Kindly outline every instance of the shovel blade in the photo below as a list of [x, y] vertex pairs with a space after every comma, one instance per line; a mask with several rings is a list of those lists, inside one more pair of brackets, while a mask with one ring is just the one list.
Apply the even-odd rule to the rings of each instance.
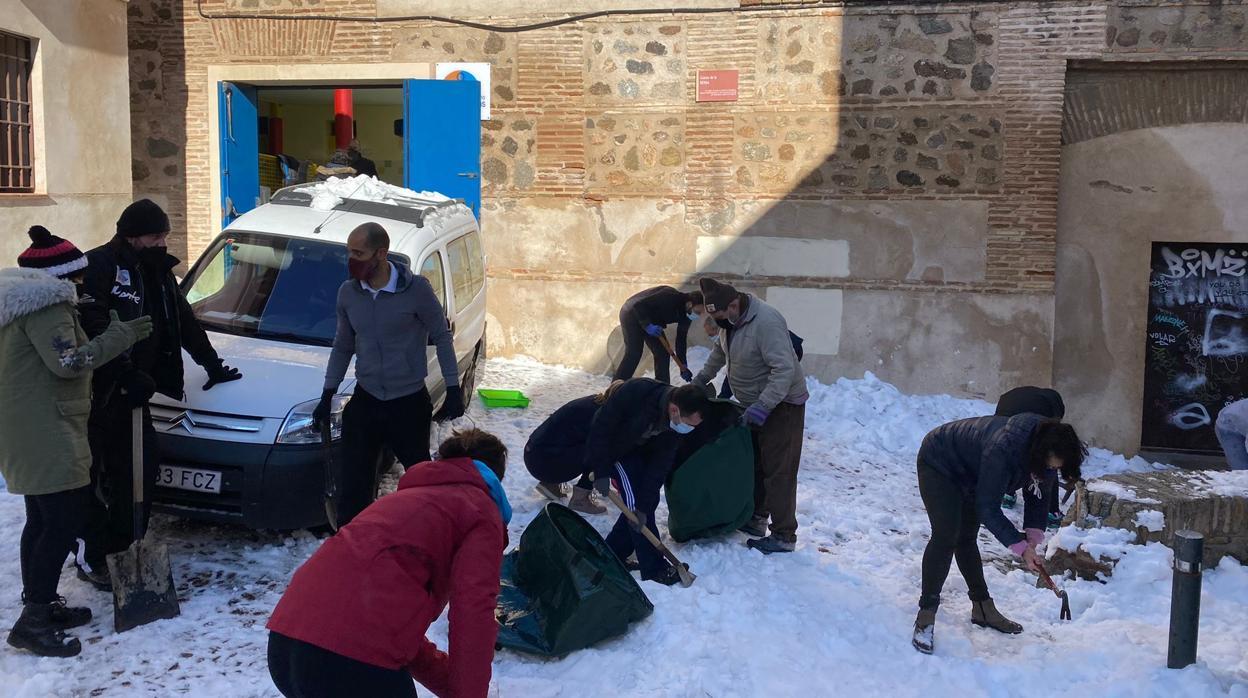
[[115, 631], [119, 633], [158, 620], [174, 618], [180, 615], [180, 607], [173, 580], [167, 546], [161, 543], [149, 542], [141, 539], [136, 541], [125, 551], [109, 555], [107, 559], [113, 586]]
[[679, 577], [681, 586], [685, 588], [691, 587], [696, 579], [696, 575], [695, 575], [685, 567], [682, 565], [677, 567]]

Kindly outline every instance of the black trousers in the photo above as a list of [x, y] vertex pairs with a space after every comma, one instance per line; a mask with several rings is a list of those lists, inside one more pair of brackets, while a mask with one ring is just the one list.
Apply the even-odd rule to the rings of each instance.
[[535, 447], [530, 443], [525, 446], [523, 457], [526, 467], [532, 476], [540, 482], [563, 483], [579, 478], [576, 486], [588, 489], [591, 485], [584, 464], [584, 445], [551, 448]]
[[[93, 410], [89, 419], [88, 434], [93, 456], [91, 497], [88, 502], [88, 514], [81, 561], [93, 570], [106, 571], [105, 556], [126, 550], [134, 540], [134, 514], [132, 484], [132, 407], [122, 399], [118, 398]], [[143, 409], [143, 461], [145, 493], [142, 509], [142, 532], [146, 531], [150, 517], [152, 497], [160, 458], [149, 409]]]
[[[656, 537], [660, 537], [655, 520], [656, 509], [660, 501], [661, 489], [667, 477], [671, 454], [661, 455], [667, 448], [656, 444], [646, 444], [621, 459], [615, 470], [614, 479], [626, 505], [640, 515], [644, 515], [647, 527]], [[633, 528], [622, 512], [604, 541], [622, 561], [635, 553], [643, 579], [654, 579], [664, 573], [670, 565], [640, 531]], [[654, 442], [662, 437], [655, 437]]]
[[75, 549], [77, 537], [81, 535], [86, 520], [90, 486], [43, 495], [25, 495], [26, 520], [20, 540], [20, 561], [24, 600], [31, 603], [50, 603], [58, 598], [57, 591], [60, 575], [67, 556]]
[[279, 692], [287, 698], [338, 698], [348, 696], [367, 696], [371, 698], [409, 698], [417, 696], [414, 680], [406, 671], [399, 669], [388, 669], [365, 663], [271, 631], [268, 646], [268, 664], [271, 677]]
[[644, 349], [648, 347], [653, 355], [655, 379], [664, 383], [670, 383], [670, 357], [658, 339], [647, 334], [640, 325], [636, 316], [629, 308], [620, 311], [620, 322], [625, 350], [613, 378], [619, 380], [627, 380], [634, 377]]
[[968, 587], [968, 596], [973, 602], [990, 599], [983, 572], [983, 563], [976, 543], [979, 526], [973, 498], [964, 494], [955, 482], [920, 460], [917, 467], [920, 493], [931, 524], [931, 535], [923, 555], [920, 609], [933, 609], [939, 606], [942, 588], [954, 558]]
[[343, 462], [340, 477], [339, 526], [345, 525], [356, 515], [374, 501], [376, 494], [379, 459], [384, 448], [388, 447], [405, 468], [430, 459], [429, 446], [433, 404], [426, 390], [390, 400], [380, 400], [357, 385], [352, 398], [343, 411]]

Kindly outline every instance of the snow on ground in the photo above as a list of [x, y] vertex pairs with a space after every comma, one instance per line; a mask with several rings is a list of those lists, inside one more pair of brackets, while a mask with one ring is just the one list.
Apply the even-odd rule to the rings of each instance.
[[[799, 492], [800, 541], [796, 554], [767, 558], [744, 547], [744, 536], [672, 546], [699, 576], [689, 590], [642, 583], [657, 610], [626, 635], [554, 662], [500, 651], [493, 666], [501, 697], [594, 696], [725, 697], [820, 695], [963, 696], [1248, 696], [1248, 570], [1228, 559], [1204, 576], [1199, 663], [1180, 672], [1165, 669], [1171, 553], [1162, 545], [1131, 546], [1109, 583], [1065, 581], [1075, 619], [1058, 621], [1059, 602], [1014, 565], [1007, 551], [981, 533], [989, 584], [1001, 610], [1027, 627], [1022, 635], [1008, 636], [970, 626], [965, 586], [955, 568], [950, 576], [936, 630], [936, 656], [921, 656], [910, 647], [921, 556], [928, 530], [914, 475], [915, 454], [925, 431], [948, 420], [991, 413], [988, 403], [933, 396], [907, 396], [871, 376], [824, 386], [812, 381]], [[92, 605], [99, 619], [80, 633], [85, 651], [75, 660], [40, 659], [0, 648], [0, 696], [116, 695], [275, 696], [266, 671], [264, 622], [294, 569], [320, 544], [309, 534], [256, 533], [159, 517], [153, 533], [171, 544], [184, 615], [118, 635], [111, 632], [110, 600], [66, 573], [61, 588], [71, 602]], [[599, 391], [606, 378], [525, 361], [494, 360], [488, 363], [479, 386], [523, 390], [534, 400], [530, 409], [485, 411], [475, 400], [468, 418], [504, 438], [513, 455], [505, 485], [516, 512], [510, 532], [513, 543], [543, 504], [519, 458], [527, 436], [545, 416], [569, 399]], [[18, 611], [17, 538], [23, 518], [21, 499], [0, 496], [0, 521], [9, 553], [0, 560], [0, 580], [11, 600], [0, 607], [0, 624], [11, 624]], [[1106, 471], [1144, 469], [1143, 465], [1100, 452], [1093, 457]], [[446, 646], [445, 618], [430, 631], [433, 640]], [[604, 533], [612, 520], [602, 515], [591, 520]]]

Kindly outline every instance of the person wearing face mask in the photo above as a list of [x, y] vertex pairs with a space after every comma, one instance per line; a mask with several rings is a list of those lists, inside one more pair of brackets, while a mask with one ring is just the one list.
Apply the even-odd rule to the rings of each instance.
[[[343, 526], [376, 498], [376, 462], [387, 445], [405, 468], [429, 459], [431, 420], [448, 421], [462, 416], [465, 410], [453, 340], [443, 308], [428, 281], [400, 262], [388, 258], [389, 236], [380, 224], [369, 222], [356, 227], [347, 238], [349, 279], [340, 286], [337, 297], [337, 326], [320, 401], [312, 414], [317, 426], [330, 417], [332, 401], [354, 355], [356, 387], [342, 414], [343, 462], [338, 522]], [[426, 347], [434, 343], [446, 388], [445, 402], [436, 416], [432, 414], [432, 401], [425, 384], [427, 370]]]
[[[738, 401], [747, 406], [741, 421], [752, 429], [755, 454], [755, 515], [740, 530], [754, 537], [746, 545], [765, 554], [792, 552], [796, 545], [796, 491], [804, 428], [805, 403], [808, 398], [804, 377], [785, 319], [778, 310], [752, 294], [739, 292], [733, 286], [704, 277], [700, 282], [708, 315], [728, 325], [719, 334], [711, 355], [693, 382], [710, 392], [709, 382], [727, 365], [727, 381]], [[770, 518], [770, 534], [766, 530]]]
[[[169, 218], [158, 204], [146, 198], [130, 204], [118, 217], [114, 239], [88, 252], [83, 291], [93, 302], [81, 306], [82, 323], [89, 336], [107, 325], [106, 315], [114, 311], [123, 321], [151, 315], [154, 329], [151, 335], [95, 372], [90, 423], [91, 445], [95, 460], [93, 476], [106, 498], [106, 505], [98, 500], [78, 560], [79, 576], [104, 591], [109, 589], [105, 555], [126, 550], [133, 541], [131, 415], [134, 408], [143, 408], [143, 469], [148, 482], [155, 482], [159, 458], [148, 402], [156, 391], [179, 401], [184, 398], [183, 349], [207, 372], [203, 390], [242, 378], [240, 371], [223, 364], [178, 285], [172, 270], [181, 262], [167, 252], [167, 239], [171, 229]], [[144, 500], [142, 519], [144, 529], [150, 515], [151, 497]]]
[[[676, 388], [648, 378], [637, 378], [626, 381], [608, 393], [605, 401], [597, 410], [590, 425], [585, 446], [583, 472], [594, 473], [593, 487], [605, 500], [614, 477], [624, 502], [657, 537], [659, 533], [654, 521], [661, 489], [673, 465], [680, 437], [698, 426], [709, 409], [709, 400], [701, 388], [690, 384]], [[628, 521], [622, 513], [606, 539], [608, 545], [622, 561], [635, 552], [642, 578], [669, 586], [679, 581], [679, 574]]]
[[18, 257], [19, 269], [0, 269], [0, 392], [10, 399], [0, 401], [0, 467], [8, 492], [25, 497], [26, 521], [19, 540], [23, 611], [7, 637], [9, 644], [42, 656], [71, 657], [81, 652], [79, 639], [66, 637], [64, 631], [91, 622], [90, 608], [69, 606], [57, 593], [62, 568], [85, 524], [90, 499], [91, 457], [87, 434], [92, 372], [152, 332], [151, 318], [141, 317], [122, 322], [114, 315], [94, 339], [89, 340], [78, 318], [78, 285], [88, 261], [72, 243], [55, 236], [40, 225], [29, 229], [32, 246]]
[[[687, 367], [687, 334], [692, 323], [699, 320], [705, 305], [700, 291], [685, 292], [666, 286], [658, 286], [635, 294], [624, 303], [619, 314], [624, 351], [613, 377], [617, 380], [628, 380], [635, 375], [644, 348], [648, 347], [653, 355], [655, 379], [664, 383], [670, 383], [670, 356], [660, 340], [667, 324], [676, 323], [677, 329], [674, 352], [681, 365]], [[681, 378], [687, 382], [692, 379], [692, 373], [686, 368], [681, 371]]]

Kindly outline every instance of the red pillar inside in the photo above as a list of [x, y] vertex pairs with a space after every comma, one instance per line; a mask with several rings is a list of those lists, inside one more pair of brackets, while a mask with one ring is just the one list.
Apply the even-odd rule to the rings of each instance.
[[269, 147], [270, 153], [276, 155], [282, 153], [284, 149], [284, 137], [283, 122], [282, 118], [270, 116], [269, 121]]
[[334, 131], [336, 148], [343, 149], [347, 148], [353, 137], [353, 91], [349, 89], [334, 89]]

